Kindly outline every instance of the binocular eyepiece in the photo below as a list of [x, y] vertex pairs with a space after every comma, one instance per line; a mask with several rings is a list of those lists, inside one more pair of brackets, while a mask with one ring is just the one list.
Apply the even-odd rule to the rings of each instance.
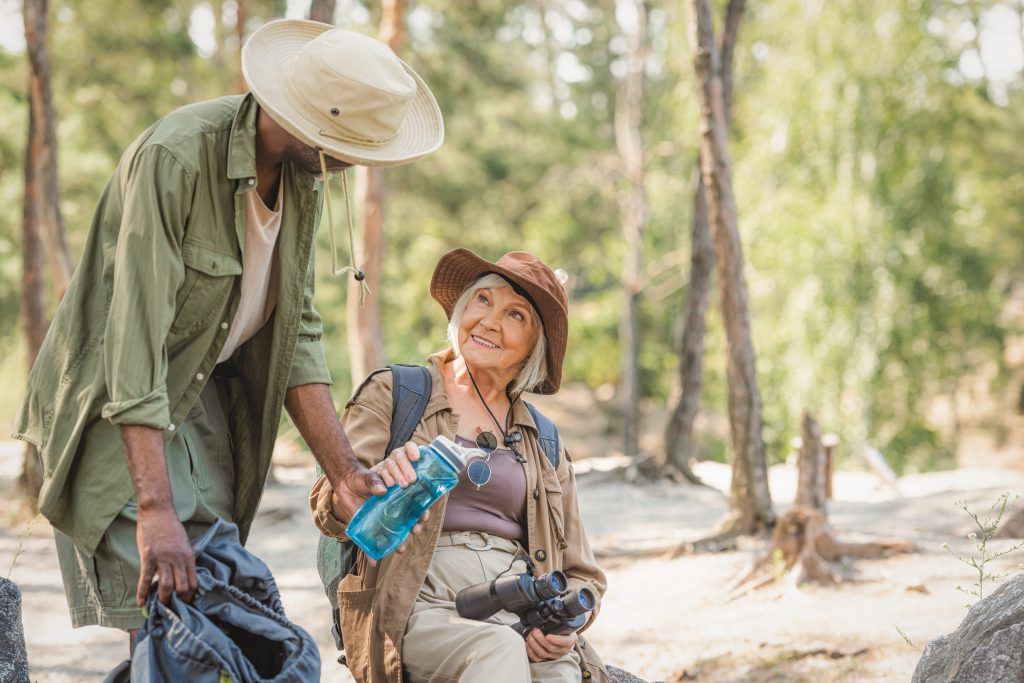
[[586, 615], [594, 608], [596, 601], [594, 594], [587, 587], [568, 592], [568, 578], [563, 572], [555, 570], [537, 577], [525, 573], [500, 577], [494, 580], [469, 587], [459, 592], [456, 597], [456, 610], [461, 617], [484, 621], [502, 609], [511, 612], [520, 617], [520, 624], [514, 625], [514, 629], [525, 637], [532, 628], [539, 628], [546, 633], [568, 634], [580, 628], [586, 621]]

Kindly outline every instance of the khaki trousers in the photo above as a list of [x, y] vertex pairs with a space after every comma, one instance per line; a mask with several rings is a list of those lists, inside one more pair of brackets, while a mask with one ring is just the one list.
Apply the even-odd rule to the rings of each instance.
[[578, 655], [573, 650], [558, 660], [534, 663], [528, 660], [524, 639], [507, 624], [518, 623], [518, 617], [502, 610], [486, 622], [459, 618], [455, 606], [455, 596], [461, 589], [505, 575], [526, 572], [525, 550], [516, 542], [476, 532], [444, 532], [441, 536], [406, 629], [402, 658], [411, 683], [445, 683], [457, 681], [461, 683], [579, 683], [582, 679]]
[[[165, 449], [167, 467], [175, 511], [191, 540], [198, 539], [219, 516], [231, 522], [233, 514], [235, 472], [224, 405], [224, 389], [220, 383], [230, 381], [215, 376], [209, 380], [200, 397]], [[134, 496], [109, 526], [92, 556], [77, 547], [72, 539], [54, 529], [56, 548], [73, 627], [98, 625], [125, 630], [139, 629], [145, 621], [135, 600], [141, 565], [136, 536], [137, 505]]]

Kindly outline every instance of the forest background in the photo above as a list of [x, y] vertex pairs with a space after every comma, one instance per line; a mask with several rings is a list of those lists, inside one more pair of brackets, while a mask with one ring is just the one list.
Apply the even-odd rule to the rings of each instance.
[[[777, 0], [748, 4], [735, 48], [730, 146], [769, 463], [785, 458], [806, 409], [841, 440], [840, 458], [853, 467], [866, 446], [878, 448], [898, 473], [952, 467], [960, 460], [1017, 459], [1024, 400], [1024, 271], [1020, 267], [1024, 237], [1024, 1], [958, 0], [857, 1]], [[352, 328], [346, 329], [350, 279], [331, 277], [327, 229], [319, 237], [317, 294], [339, 405], [368, 362], [416, 362], [444, 344], [443, 318], [426, 291], [439, 255], [461, 245], [493, 259], [509, 249], [529, 250], [569, 275], [571, 330], [565, 382], [590, 394], [610, 419], [601, 423], [605, 453], [640, 451], [663, 460], [662, 421], [629, 418], [663, 413], [678, 400], [681, 337], [690, 279], [691, 225], [700, 136], [697, 86], [682, 3], [560, 0], [448, 2], [426, 0], [400, 4], [401, 54], [429, 83], [445, 116], [447, 143], [429, 159], [375, 176], [357, 173], [356, 216], [364, 224], [367, 183], [380, 182], [375, 213], [384, 217], [382, 265], [373, 293], [380, 317], [380, 341], [360, 342], [380, 356], [361, 360]], [[97, 198], [122, 152], [138, 133], [176, 106], [241, 90], [238, 49], [254, 28], [273, 18], [310, 16], [309, 3], [260, 0], [89, 0], [55, 0], [50, 4], [48, 42], [58, 154], [59, 202], [72, 258], [80, 254]], [[28, 351], [21, 324], [23, 195], [29, 76], [21, 1], [0, 0], [0, 383], [0, 430], [8, 434], [25, 385]], [[715, 294], [709, 308], [696, 457], [725, 461], [728, 450], [726, 343]], [[628, 230], [630, 192], [635, 189], [622, 139], [629, 92], [641, 151], [643, 220]], [[339, 26], [379, 35], [386, 20], [377, 4], [338, 0], [328, 16]], [[60, 281], [46, 271], [47, 311], [57, 306]], [[711, 3], [720, 29], [726, 3]], [[356, 260], [363, 263], [368, 245], [359, 241]], [[336, 191], [334, 216], [345, 216]]]

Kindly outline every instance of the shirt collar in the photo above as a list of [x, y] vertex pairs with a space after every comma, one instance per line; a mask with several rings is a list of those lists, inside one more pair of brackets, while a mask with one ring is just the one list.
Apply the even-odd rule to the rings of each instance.
[[242, 97], [232, 123], [229, 140], [227, 175], [230, 179], [249, 178], [256, 178], [255, 157], [255, 141], [257, 116], [259, 108], [251, 94], [247, 94]]

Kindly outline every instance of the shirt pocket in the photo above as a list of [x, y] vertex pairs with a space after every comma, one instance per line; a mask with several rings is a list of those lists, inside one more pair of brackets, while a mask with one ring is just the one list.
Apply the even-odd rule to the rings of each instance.
[[194, 240], [186, 239], [182, 246], [182, 256], [185, 267], [185, 278], [180, 291], [178, 308], [170, 332], [189, 332], [209, 324], [213, 318], [220, 315], [223, 306], [231, 292], [236, 277], [242, 273], [242, 262], [233, 256], [202, 245]]

